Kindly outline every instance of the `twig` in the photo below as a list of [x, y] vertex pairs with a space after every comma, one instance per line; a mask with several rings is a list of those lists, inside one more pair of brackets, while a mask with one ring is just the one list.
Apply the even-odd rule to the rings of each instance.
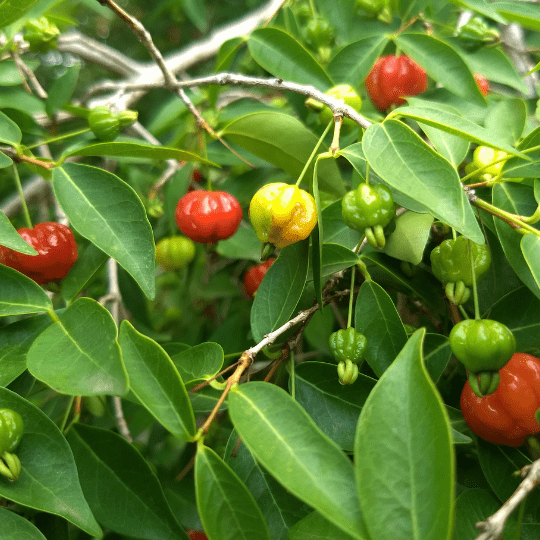
[[505, 523], [510, 515], [518, 506], [540, 483], [540, 460], [536, 460], [531, 464], [526, 466], [521, 469], [521, 477], [524, 479], [512, 495], [503, 505], [498, 511], [484, 521], [475, 524], [476, 528], [482, 531], [476, 538], [476, 540], [496, 540], [500, 538], [503, 532]]
[[44, 161], [34, 157], [21, 154], [18, 154], [14, 148], [10, 147], [1, 147], [0, 150], [14, 161], [20, 163], [24, 162], [32, 164], [41, 167], [45, 169], [50, 169], [56, 166], [54, 162]]
[[32, 70], [28, 67], [20, 57], [17, 51], [11, 49], [10, 54], [16, 65], [20, 73], [23, 84], [28, 92], [32, 95], [32, 87], [31, 89], [28, 83], [29, 82], [40, 99], [47, 99], [47, 94], [43, 88], [40, 84]]

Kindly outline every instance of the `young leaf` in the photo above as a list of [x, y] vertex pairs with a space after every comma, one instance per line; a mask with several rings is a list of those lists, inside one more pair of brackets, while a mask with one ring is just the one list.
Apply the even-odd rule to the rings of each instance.
[[407, 341], [407, 336], [402, 322], [391, 298], [381, 286], [372, 281], [364, 281], [357, 296], [355, 310], [355, 327], [357, 331], [365, 335], [367, 339], [366, 360], [377, 376], [381, 376], [394, 360]]
[[123, 359], [129, 378], [131, 390], [149, 411], [166, 429], [179, 438], [185, 440], [192, 440], [196, 430], [194, 417], [186, 390], [177, 369], [165, 351], [152, 339], [136, 331], [128, 321], [124, 320], [121, 325], [119, 339]]
[[256, 342], [261, 341], [266, 334], [276, 329], [289, 320], [303, 292], [306, 280], [308, 267], [308, 253], [309, 239], [284, 247], [277, 259], [268, 270], [257, 291], [251, 312], [251, 329]]
[[[425, 330], [421, 329], [413, 334], [394, 362], [386, 371], [370, 394], [362, 410], [356, 432], [355, 445], [355, 468], [359, 500], [370, 537], [379, 540], [406, 538], [421, 540], [449, 540], [452, 530], [454, 491], [454, 457], [448, 417], [441, 399], [422, 362], [422, 346]], [[389, 466], [380, 467], [382, 455]]]
[[254, 456], [283, 486], [300, 499], [307, 503], [340, 528], [358, 540], [367, 540], [367, 535], [358, 503], [354, 482], [352, 464], [339, 447], [319, 430], [302, 407], [279, 387], [264, 382], [252, 382], [240, 386], [229, 394], [229, 408], [232, 421], [243, 441]]
[[188, 540], [188, 536], [176, 521], [165, 498], [161, 485], [146, 461], [137, 450], [119, 435], [114, 432], [77, 423], [69, 432], [68, 437], [78, 468], [81, 485], [85, 496], [99, 521], [104, 526], [120, 534], [144, 540]]
[[3, 0], [0, 4], [0, 28], [3, 28], [15, 22], [31, 9], [40, 0], [17, 0], [17, 2], [13, 2], [10, 0]]
[[[85, 499], [79, 483], [78, 473], [72, 453], [64, 437], [52, 420], [36, 407], [18, 395], [4, 388], [0, 388], [0, 408], [9, 408], [19, 413], [24, 420], [24, 434], [17, 449], [17, 455], [20, 459], [22, 468], [20, 476], [16, 482], [10, 482], [5, 479], [0, 479], [0, 496], [21, 505], [61, 516], [93, 536], [101, 536], [102, 532]], [[2, 525], [2, 535], [6, 529]]]
[[115, 260], [129, 272], [139, 284], [148, 298], [152, 299], [155, 294], [155, 247], [153, 233], [143, 205], [135, 191], [118, 177], [104, 170], [89, 166], [73, 163], [66, 163], [63, 167], [53, 169], [53, 188], [59, 203], [77, 232], [89, 240]]
[[197, 450], [195, 465], [195, 477], [197, 504], [202, 523], [209, 537], [224, 540], [270, 540], [269, 530], [259, 507], [245, 485], [225, 462], [212, 449], [199, 444]]
[[97, 302], [88, 298], [80, 298], [60, 315], [60, 319], [39, 335], [30, 348], [27, 359], [29, 371], [38, 379], [44, 382], [58, 392], [70, 395], [81, 395], [86, 396], [103, 394], [122, 395], [127, 392], [127, 377], [122, 362], [120, 349], [116, 340], [117, 329], [111, 314]]
[[4, 265], [0, 265], [0, 289], [2, 293], [0, 296], [0, 316], [15, 315], [52, 311], [53, 307], [52, 302], [45, 292], [36, 282], [13, 269]]

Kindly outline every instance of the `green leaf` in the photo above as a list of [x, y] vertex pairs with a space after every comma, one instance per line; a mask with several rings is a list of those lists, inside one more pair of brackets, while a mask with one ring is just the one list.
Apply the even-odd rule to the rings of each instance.
[[260, 28], [251, 33], [247, 43], [250, 53], [258, 64], [271, 74], [284, 80], [301, 84], [310, 84], [324, 92], [332, 86], [332, 82], [323, 69], [301, 43], [288, 33], [278, 28]]
[[[358, 255], [349, 249], [339, 244], [323, 244], [322, 254], [321, 275], [322, 278], [332, 275], [337, 272], [355, 265], [359, 260]], [[307, 277], [307, 281], [313, 279], [313, 273], [311, 267]]]
[[421, 124], [421, 128], [427, 136], [437, 151], [457, 169], [466, 156], [468, 152], [470, 144], [465, 140], [457, 136], [425, 124]]
[[172, 540], [187, 540], [188, 537], [173, 516], [157, 478], [146, 461], [137, 450], [119, 435], [111, 431], [76, 423], [69, 432], [68, 439], [77, 463], [81, 485], [85, 496], [99, 521], [105, 527], [120, 534], [144, 540], [162, 540], [166, 538]]
[[243, 441], [254, 456], [283, 486], [300, 499], [309, 504], [326, 518], [355, 538], [361, 540], [367, 540], [367, 535], [359, 508], [351, 462], [333, 441], [326, 437], [316, 426], [301, 406], [279, 387], [264, 382], [251, 382], [234, 389], [229, 396], [229, 409], [232, 421]]
[[[21, 143], [22, 138], [22, 134], [20, 129], [16, 123], [14, 122], [7, 116], [4, 113], [0, 112], [0, 142], [10, 144], [8, 145], [15, 146]], [[2, 9], [3, 5], [0, 5], [0, 27], [1, 29]], [[9, 2], [9, 0], [5, 0], [4, 3]]]
[[377, 376], [381, 376], [394, 360], [407, 341], [407, 336], [402, 322], [391, 298], [381, 286], [372, 281], [365, 281], [361, 286], [356, 300], [355, 313], [355, 327], [357, 331], [365, 335], [367, 339], [366, 360]]
[[362, 86], [366, 77], [377, 59], [382, 53], [388, 41], [388, 37], [384, 35], [378, 35], [365, 38], [350, 44], [339, 51], [330, 62], [327, 67], [328, 73], [335, 84], [348, 84], [357, 89]]
[[328, 521], [317, 512], [313, 512], [295, 524], [289, 531], [288, 540], [352, 540], [352, 537], [337, 527], [332, 523]]
[[13, 163], [13, 161], [7, 156], [2, 152], [0, 152], [0, 168], [5, 168], [12, 165]]
[[[317, 223], [315, 228], [311, 235], [312, 239], [311, 250], [311, 266], [313, 283], [315, 294], [317, 300], [322, 311], [324, 306], [322, 296], [321, 274], [324, 230], [323, 229], [322, 212], [319, 188], [318, 183], [318, 167], [321, 157], [319, 154], [315, 161], [312, 183], [313, 197], [315, 202], [317, 215]], [[328, 126], [325, 131], [328, 131]]]
[[52, 302], [45, 292], [36, 282], [13, 269], [4, 265], [0, 265], [0, 289], [2, 293], [0, 296], [0, 316], [15, 315], [52, 311], [53, 307]]
[[518, 145], [518, 149], [523, 152], [528, 149], [526, 154], [531, 161], [526, 161], [517, 157], [511, 157], [503, 166], [503, 177], [508, 178], [535, 177], [540, 176], [540, 150], [537, 148], [540, 143], [540, 128], [536, 128], [523, 139]]
[[396, 228], [387, 239], [385, 247], [383, 251], [388, 255], [397, 259], [416, 265], [420, 263], [431, 231], [431, 226], [434, 219], [431, 214], [421, 214], [408, 211], [398, 217], [395, 222]]
[[250, 452], [242, 442], [234, 429], [229, 438], [224, 455], [224, 460], [238, 476], [252, 494], [262, 513], [267, 524], [272, 540], [289, 540], [287, 533], [290, 527], [309, 513], [311, 509], [285, 489], [257, 462]]
[[447, 366], [452, 354], [447, 337], [440, 334], [431, 334], [427, 333], [425, 337], [424, 344], [424, 363], [427, 371], [431, 377], [434, 383], [437, 383]]
[[507, 22], [505, 18], [498, 14], [495, 8], [495, 4], [489, 3], [485, 0], [451, 0], [452, 3], [459, 6], [460, 8], [465, 7], [471, 10], [486, 16], [486, 17], [502, 24], [506, 24]]
[[394, 37], [395, 44], [426, 71], [428, 75], [448, 90], [479, 105], [485, 105], [485, 101], [466, 63], [455, 49], [443, 41], [433, 36], [417, 33], [403, 33]]
[[27, 353], [32, 343], [39, 334], [46, 328], [52, 324], [52, 320], [49, 315], [41, 315], [21, 320], [5, 326], [0, 329], [0, 386], [4, 387], [8, 385], [26, 370], [26, 359]]
[[2, 540], [47, 540], [39, 530], [26, 519], [19, 515], [0, 506], [0, 523], [2, 523]]
[[390, 120], [380, 124], [372, 124], [365, 133], [362, 142], [362, 146], [367, 159], [377, 174], [387, 183], [429, 208], [432, 214], [477, 243], [484, 244], [484, 237], [469, 203], [456, 171], [449, 163], [431, 148], [410, 128], [404, 124], [395, 120]]
[[60, 110], [71, 98], [76, 86], [78, 80], [81, 64], [77, 63], [67, 68], [65, 72], [52, 82], [48, 92], [48, 95], [45, 101], [45, 106], [47, 114], [51, 116]]
[[190, 161], [198, 162], [215, 167], [220, 167], [217, 164], [208, 160], [203, 157], [191, 152], [174, 148], [140, 143], [126, 142], [106, 142], [93, 144], [69, 152], [63, 155], [62, 159], [75, 156], [100, 156], [123, 157], [130, 157], [142, 159], [149, 159], [162, 160], [175, 159], [179, 161]]
[[498, 136], [500, 140], [510, 145], [514, 144], [520, 139], [526, 124], [527, 116], [527, 108], [524, 99], [513, 98], [502, 101], [491, 108], [486, 116], [485, 123], [486, 129]]
[[182, 440], [192, 440], [196, 430], [194, 417], [186, 390], [181, 378], [175, 366], [165, 351], [153, 340], [136, 331], [128, 321], [123, 320], [120, 329], [119, 342], [125, 367], [129, 378], [130, 388], [140, 401], [159, 422], [171, 433]]
[[330, 23], [335, 29], [340, 38], [347, 41], [354, 35], [357, 25], [354, 24], [355, 20], [355, 4], [354, 0], [315, 0], [315, 4], [317, 9]]
[[0, 28], [3, 28], [15, 22], [31, 9], [40, 0], [4, 0], [0, 2]]
[[18, 395], [4, 388], [0, 388], [0, 407], [15, 410], [22, 416], [24, 423], [24, 434], [17, 450], [17, 455], [21, 462], [22, 470], [19, 478], [15, 483], [0, 479], [0, 496], [18, 504], [60, 516], [92, 535], [100, 537], [102, 532], [85, 499], [79, 483], [78, 473], [72, 453], [64, 437], [52, 420], [36, 407]]
[[309, 239], [290, 245], [282, 249], [278, 258], [268, 270], [257, 291], [251, 312], [251, 329], [256, 342], [261, 341], [266, 334], [278, 328], [289, 320], [303, 292], [306, 280], [308, 267], [308, 253]]
[[[516, 232], [510, 225], [499, 219], [494, 220], [496, 231], [507, 259], [510, 264], [522, 282], [540, 299], [540, 287], [533, 276], [521, 249]], [[530, 187], [525, 185], [505, 183], [495, 185], [493, 189], [493, 204], [503, 210], [520, 215], [531, 215], [536, 209], [537, 205]]]
[[525, 260], [528, 266], [532, 276], [538, 286], [540, 287], [540, 238], [532, 233], [528, 233], [521, 239], [521, 249]]
[[127, 378], [122, 362], [120, 349], [116, 340], [117, 330], [111, 314], [97, 302], [88, 298], [80, 298], [64, 311], [60, 316], [60, 320], [49, 327], [34, 341], [28, 353], [28, 369], [37, 378], [58, 392], [70, 395], [81, 395], [86, 396], [103, 394], [122, 395], [127, 392]]
[[222, 540], [271, 540], [268, 528], [261, 511], [253, 497], [245, 485], [229, 466], [211, 449], [200, 444], [198, 444], [195, 465], [195, 477], [197, 504], [202, 522], [206, 533], [212, 538], [218, 538]]
[[516, 155], [524, 156], [496, 133], [491, 132], [468, 119], [441, 108], [436, 108], [430, 105], [421, 105], [423, 106], [403, 107], [395, 110], [389, 117], [402, 116], [409, 118], [413, 118], [421, 124], [427, 124], [449, 133], [456, 135], [471, 142], [492, 147]]
[[323, 233], [323, 240], [325, 244], [338, 244], [350, 249], [353, 249], [361, 241], [362, 237], [361, 233], [350, 228], [345, 224], [342, 218], [342, 206], [341, 199], [323, 209], [322, 216], [324, 226]]
[[261, 244], [254, 230], [251, 226], [245, 227], [241, 225], [237, 232], [230, 238], [226, 240], [220, 241], [217, 245], [216, 251], [223, 257], [234, 259], [238, 259], [251, 260], [260, 263], [261, 248]]
[[[267, 111], [249, 114], [230, 123], [223, 130], [222, 135], [237, 144], [248, 150], [257, 156], [280, 168], [295, 178], [299, 176], [318, 141], [318, 137], [311, 132], [297, 119], [290, 115], [279, 112]], [[346, 192], [335, 160], [324, 160], [318, 167], [319, 188], [323, 191], [338, 195], [342, 195]], [[311, 178], [313, 174], [313, 163], [305, 173], [305, 178]], [[320, 151], [327, 151], [327, 147], [323, 144]]]
[[224, 359], [224, 353], [222, 347], [216, 343], [207, 342], [188, 348], [185, 350], [173, 355], [171, 359], [175, 365], [182, 379], [186, 385], [197, 381], [201, 381], [213, 376], [221, 370]]
[[397, 0], [398, 12], [401, 18], [404, 22], [414, 18], [417, 14], [421, 12], [430, 2], [429, 0]]
[[152, 229], [148, 220], [144, 206], [133, 189], [118, 177], [104, 170], [89, 166], [73, 163], [66, 163], [63, 167], [53, 169], [53, 188], [57, 199], [76, 231], [89, 240], [115, 260], [132, 275], [149, 299], [153, 299], [155, 292], [155, 247]]
[[532, 3], [512, 2], [506, 2], [498, 2], [492, 7], [509, 21], [516, 22], [526, 28], [538, 31], [540, 30], [540, 6]]
[[208, 29], [210, 18], [207, 13], [207, 8], [205, 2], [201, 2], [197, 0], [182, 0], [182, 5], [185, 12], [190, 21], [194, 24], [201, 33], [206, 33]]
[[[355, 471], [360, 503], [370, 537], [379, 540], [402, 538], [421, 540], [449, 540], [452, 530], [454, 490], [454, 457], [449, 422], [442, 400], [423, 365], [422, 358], [422, 346], [425, 330], [421, 329], [413, 334], [392, 365], [386, 371], [370, 394], [362, 410], [357, 428], [355, 442]], [[380, 467], [382, 455], [388, 466]]]
[[345, 451], [352, 452], [354, 447], [354, 433], [362, 407], [374, 385], [377, 381], [361, 373], [353, 385], [341, 385], [338, 379], [336, 365], [318, 362], [303, 362], [295, 368], [295, 398], [303, 407], [323, 433], [333, 440]]
[[3, 212], [0, 212], [0, 244], [14, 250], [15, 251], [29, 255], [37, 255], [37, 251], [25, 241], [13, 226], [7, 217]]

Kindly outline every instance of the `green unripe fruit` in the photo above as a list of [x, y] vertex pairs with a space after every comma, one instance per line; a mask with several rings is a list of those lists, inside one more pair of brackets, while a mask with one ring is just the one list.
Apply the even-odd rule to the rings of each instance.
[[[350, 85], [345, 84], [336, 86], [325, 92], [326, 95], [333, 98], [344, 101], [344, 103], [359, 112], [362, 106], [362, 99]], [[327, 125], [333, 118], [332, 113], [328, 107], [324, 106], [319, 114], [319, 120], [323, 125]], [[355, 121], [343, 116], [342, 133], [351, 132], [357, 125]]]
[[196, 250], [194, 242], [188, 238], [181, 236], [161, 239], [156, 246], [156, 260], [165, 270], [175, 270], [187, 267], [194, 259]]
[[[20, 442], [24, 432], [24, 423], [20, 414], [13, 410], [4, 408], [5, 409], [0, 409], [0, 418], [3, 420], [4, 430], [0, 435], [0, 447], [5, 452], [11, 452], [15, 451]], [[3, 433], [5, 438], [1, 438]], [[6, 443], [7, 440], [7, 445], [2, 443]]]

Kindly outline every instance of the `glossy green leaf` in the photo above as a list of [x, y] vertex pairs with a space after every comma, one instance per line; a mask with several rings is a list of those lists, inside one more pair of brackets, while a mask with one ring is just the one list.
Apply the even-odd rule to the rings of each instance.
[[258, 64], [271, 74], [284, 80], [301, 84], [311, 84], [323, 92], [332, 86], [332, 82], [323, 69], [301, 43], [288, 33], [278, 28], [260, 28], [251, 33], [247, 43], [250, 53]]
[[135, 448], [119, 435], [114, 432], [77, 423], [69, 432], [68, 437], [77, 465], [82, 489], [96, 517], [103, 526], [111, 530], [130, 537], [145, 540], [162, 540], [166, 538], [172, 540], [187, 540], [188, 536], [174, 518], [164, 495], [161, 485], [147, 462]]
[[431, 214], [422, 214], [411, 212], [406, 212], [398, 217], [395, 222], [396, 228], [387, 239], [386, 244], [383, 251], [388, 255], [397, 259], [416, 265], [420, 263], [431, 231], [431, 226], [434, 219]]
[[456, 171], [448, 162], [430, 147], [410, 128], [404, 124], [395, 120], [390, 120], [380, 124], [374, 124], [365, 132], [362, 142], [362, 146], [367, 159], [377, 174], [387, 183], [429, 208], [432, 214], [477, 243], [484, 244], [484, 237], [462, 187]]
[[447, 366], [452, 354], [447, 337], [440, 334], [431, 334], [427, 333], [425, 337], [424, 344], [424, 363], [427, 371], [431, 377], [434, 383], [437, 383]]
[[49, 116], [53, 115], [61, 109], [71, 98], [77, 83], [81, 66], [79, 62], [67, 68], [58, 78], [53, 81], [49, 89], [45, 104], [46, 111]]
[[194, 153], [179, 149], [140, 143], [141, 142], [105, 142], [92, 144], [69, 152], [63, 156], [64, 159], [68, 157], [79, 156], [99, 156], [126, 157], [142, 159], [151, 159], [160, 160], [175, 159], [179, 161], [190, 161], [203, 163], [215, 167], [220, 166]]
[[390, 117], [401, 116], [414, 119], [420, 123], [430, 125], [448, 133], [458, 136], [466, 140], [482, 145], [486, 145], [506, 152], [512, 154], [520, 154], [517, 150], [496, 132], [494, 133], [480, 126], [474, 122], [462, 116], [441, 108], [436, 108], [430, 105], [424, 105], [420, 106], [404, 107], [398, 109], [389, 115]]
[[213, 376], [221, 370], [224, 359], [224, 353], [222, 348], [218, 343], [206, 342], [188, 348], [185, 350], [173, 355], [171, 358], [185, 384], [203, 380]]
[[263, 515], [268, 527], [272, 540], [289, 540], [287, 532], [291, 526], [308, 514], [311, 510], [307, 505], [301, 502], [276, 481], [255, 459], [242, 441], [234, 429], [229, 438], [224, 455], [224, 460], [244, 483], [253, 496]]
[[[470, 146], [469, 142], [457, 136], [426, 124], [422, 124], [421, 127], [437, 151], [456, 168], [459, 166], [466, 156]], [[420, 105], [422, 103], [419, 99]]]
[[303, 362], [295, 368], [295, 398], [305, 409], [322, 432], [333, 440], [345, 451], [352, 452], [354, 445], [354, 433], [362, 407], [375, 384], [375, 380], [361, 373], [357, 380], [351, 385], [341, 385], [337, 377], [337, 365], [318, 362]]
[[361, 286], [356, 299], [355, 312], [355, 329], [365, 335], [367, 339], [366, 360], [377, 376], [381, 376], [394, 360], [407, 341], [407, 336], [401, 319], [390, 297], [381, 286], [372, 281], [365, 281]]
[[64, 311], [60, 316], [60, 320], [49, 327], [34, 341], [28, 353], [28, 369], [37, 378], [58, 392], [70, 395], [81, 395], [85, 396], [103, 394], [122, 395], [127, 392], [127, 378], [122, 362], [120, 349], [116, 340], [117, 330], [111, 314], [97, 302], [88, 298], [80, 298]]
[[352, 250], [361, 241], [362, 237], [361, 233], [350, 228], [345, 224], [342, 218], [342, 210], [341, 199], [323, 209], [322, 213], [322, 217], [324, 225], [323, 234], [323, 242], [326, 244], [339, 244]]
[[[4, 113], [0, 112], [0, 142], [9, 144], [13, 146], [17, 145], [21, 142], [22, 138], [22, 134], [20, 129], [16, 123], [7, 116]], [[2, 6], [0, 3], [0, 27], [1, 29], [2, 11]], [[10, 1], [8, 0], [4, 0], [4, 3]]]
[[538, 177], [540, 174], [540, 150], [537, 148], [540, 143], [540, 128], [537, 128], [532, 131], [519, 143], [518, 148], [521, 151], [533, 149], [532, 151], [527, 151], [526, 154], [532, 161], [527, 161], [516, 157], [512, 157], [503, 165], [503, 174], [505, 178]]
[[206, 533], [212, 538], [218, 538], [222, 540], [270, 540], [270, 534], [262, 513], [255, 500], [245, 485], [229, 466], [211, 449], [200, 444], [198, 444], [195, 465], [195, 477], [197, 504], [202, 522]]
[[[248, 150], [257, 156], [280, 168], [295, 178], [299, 176], [318, 141], [318, 137], [311, 132], [298, 120], [292, 116], [279, 112], [268, 111], [249, 114], [232, 122], [225, 127], [221, 135]], [[332, 194], [341, 195], [345, 193], [338, 167], [334, 160], [324, 160], [318, 166], [319, 188]], [[305, 173], [305, 178], [311, 178], [313, 174], [313, 163]], [[320, 151], [326, 151], [327, 147], [323, 144]]]
[[286, 247], [282, 249], [278, 258], [268, 270], [257, 291], [251, 312], [251, 329], [256, 342], [261, 341], [266, 334], [276, 329], [289, 320], [303, 292], [306, 280], [308, 267], [308, 254], [309, 238]]
[[21, 253], [29, 255], [37, 255], [37, 251], [24, 240], [13, 226], [7, 217], [3, 212], [0, 212], [0, 244]]
[[31, 523], [26, 519], [19, 515], [0, 506], [0, 522], [2, 525], [2, 540], [46, 540], [45, 536]]
[[53, 307], [52, 302], [45, 292], [36, 282], [13, 269], [4, 265], [0, 265], [0, 289], [2, 293], [0, 296], [0, 316], [15, 315], [52, 311]]
[[[454, 489], [454, 457], [449, 422], [441, 397], [424, 367], [422, 359], [422, 346], [425, 330], [421, 329], [413, 334], [393, 364], [386, 371], [370, 394], [362, 410], [355, 437], [355, 468], [359, 500], [370, 537], [379, 540], [402, 538], [421, 540], [442, 540], [450, 538], [453, 519]], [[382, 455], [387, 466], [380, 467]]]
[[39, 334], [53, 323], [49, 315], [40, 315], [18, 321], [0, 328], [0, 386], [4, 387], [8, 385], [26, 370], [26, 355], [32, 343]]
[[352, 540], [352, 537], [340, 529], [316, 512], [313, 512], [295, 524], [289, 531], [288, 540]]
[[335, 84], [348, 84], [357, 89], [362, 86], [366, 77], [377, 59], [382, 53], [388, 41], [388, 37], [384, 35], [378, 35], [365, 38], [350, 44], [339, 51], [330, 62], [327, 67], [328, 74], [332, 79]]
[[534, 30], [540, 31], [540, 6], [534, 3], [527, 3], [503, 1], [504, 2], [497, 2], [495, 6], [493, 6], [497, 11], [499, 13], [509, 21], [518, 23], [524, 27]]
[[118, 177], [102, 169], [74, 163], [67, 163], [61, 168], [55, 168], [53, 172], [53, 189], [60, 205], [68, 217], [72, 226], [82, 235], [115, 260], [129, 272], [138, 283], [148, 298], [152, 299], [155, 294], [155, 247], [153, 233], [143, 205], [134, 190]]
[[[339, 244], [324, 244], [322, 252], [321, 277], [323, 278], [332, 275], [337, 272], [355, 265], [358, 261], [358, 255], [349, 249]], [[310, 267], [307, 278], [308, 281], [313, 279], [313, 275], [312, 268]]]
[[485, 105], [485, 101], [466, 63], [455, 49], [445, 42], [434, 36], [420, 33], [402, 33], [394, 38], [396, 45], [419, 65], [436, 81], [449, 91], [480, 105]]
[[523, 352], [530, 352], [536, 356], [540, 356], [540, 300], [535, 296], [530, 294], [530, 290], [526, 287], [520, 287], [500, 299], [493, 307], [489, 316], [493, 319], [503, 323], [510, 328], [516, 339], [517, 345], [517, 350]]
[[[283, 486], [300, 499], [309, 504], [336, 525], [356, 538], [365, 540], [366, 534], [355, 491], [352, 464], [339, 447], [319, 430], [302, 407], [280, 388], [267, 383], [255, 382], [243, 385], [232, 391], [229, 397], [229, 407], [232, 420], [243, 441], [257, 459]], [[324, 462], [319, 459], [321, 455], [325, 456]]]
[[102, 532], [85, 499], [79, 483], [78, 473], [72, 453], [64, 437], [55, 424], [41, 410], [10, 390], [0, 388], [0, 407], [15, 410], [22, 416], [24, 423], [24, 433], [17, 451], [22, 467], [19, 479], [13, 483], [2, 477], [0, 479], [0, 496], [21, 505], [61, 516], [93, 536], [101, 536]]
[[498, 136], [500, 140], [505, 142], [506, 144], [513, 145], [520, 139], [526, 124], [527, 116], [527, 108], [524, 99], [513, 98], [505, 100], [492, 107], [486, 116], [485, 123], [486, 129]]
[[7, 156], [2, 152], [0, 152], [0, 168], [5, 168], [12, 165], [13, 163], [13, 161]]
[[182, 380], [175, 366], [165, 351], [152, 339], [136, 331], [128, 321], [124, 319], [120, 327], [119, 342], [125, 367], [129, 378], [130, 388], [140, 401], [149, 411], [169, 432], [183, 440], [192, 440], [195, 433], [195, 421], [187, 393]]
[[[536, 296], [540, 298], [540, 288], [533, 275], [521, 250], [520, 243], [521, 239], [516, 232], [511, 226], [499, 219], [494, 220], [496, 231], [507, 259], [510, 264], [520, 279]], [[493, 204], [503, 210], [521, 215], [531, 215], [536, 209], [537, 205], [530, 187], [523, 185], [506, 183], [496, 185], [493, 189]]]
[[528, 266], [532, 276], [538, 286], [540, 287], [540, 238], [532, 233], [524, 235], [521, 241], [521, 249], [525, 260]]

